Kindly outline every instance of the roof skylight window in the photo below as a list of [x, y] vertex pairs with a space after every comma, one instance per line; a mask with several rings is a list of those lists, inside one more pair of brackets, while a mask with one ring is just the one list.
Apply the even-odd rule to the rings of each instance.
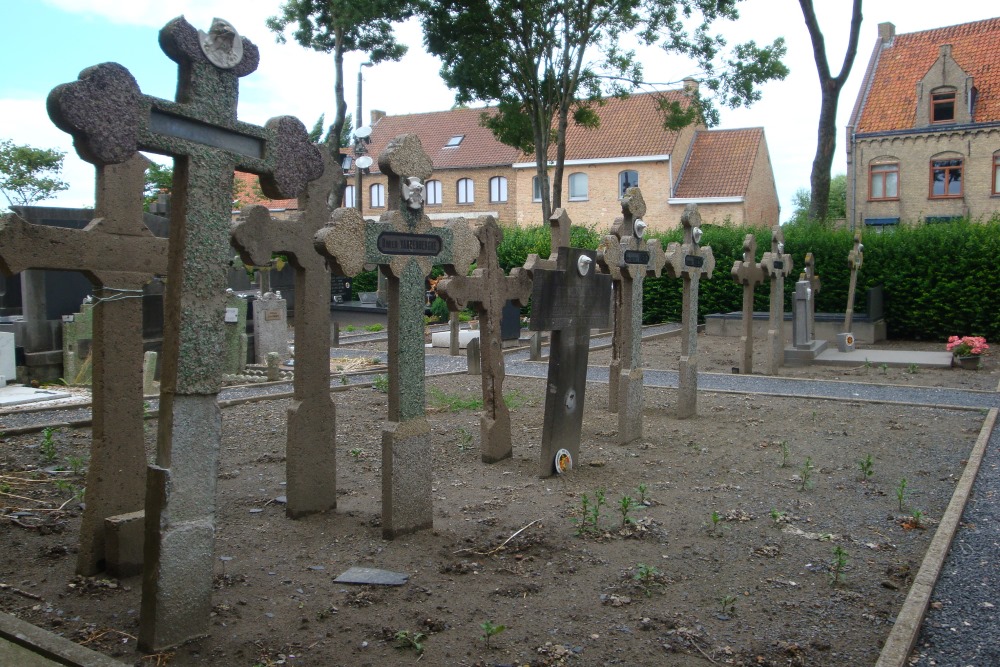
[[463, 140], [465, 135], [455, 135], [450, 138], [445, 145], [446, 148], [451, 147], [457, 147], [461, 144]]

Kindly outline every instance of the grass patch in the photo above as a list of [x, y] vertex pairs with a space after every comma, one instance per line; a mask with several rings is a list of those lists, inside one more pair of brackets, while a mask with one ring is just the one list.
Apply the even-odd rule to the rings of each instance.
[[483, 406], [483, 401], [481, 397], [475, 397], [465, 398], [452, 394], [446, 393], [437, 388], [429, 388], [430, 402], [431, 408], [445, 410], [452, 412], [480, 410]]

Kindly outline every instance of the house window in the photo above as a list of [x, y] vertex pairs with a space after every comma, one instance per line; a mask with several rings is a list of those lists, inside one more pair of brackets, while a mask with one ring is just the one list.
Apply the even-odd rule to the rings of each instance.
[[442, 205], [442, 185], [440, 181], [436, 180], [431, 180], [426, 182], [425, 187], [425, 197], [427, 205]]
[[380, 208], [385, 206], [385, 189], [383, 184], [373, 184], [370, 188], [370, 206], [373, 208]]
[[939, 198], [958, 197], [962, 196], [962, 159], [947, 159], [945, 160], [932, 160], [931, 168], [930, 198]]
[[355, 193], [355, 185], [349, 185], [345, 187], [344, 196], [344, 208], [356, 208]]
[[955, 120], [955, 112], [956, 94], [954, 90], [943, 90], [931, 93], [931, 119], [933, 123], [946, 122], [951, 122]]
[[886, 164], [874, 164], [870, 166], [870, 179], [869, 200], [898, 199], [898, 190], [899, 168], [898, 163], [890, 163]]
[[542, 201], [542, 195], [541, 182], [538, 176], [534, 176], [532, 180], [532, 202], [538, 202]]
[[457, 204], [470, 204], [474, 202], [474, 184], [472, 179], [464, 178], [457, 181]]
[[497, 176], [490, 179], [490, 202], [506, 202], [508, 198], [508, 192], [507, 188], [508, 184], [506, 178], [501, 176]]
[[1000, 152], [994, 154], [993, 165], [993, 183], [991, 191], [993, 195], [1000, 195]]
[[624, 197], [625, 194], [628, 188], [638, 186], [638, 175], [637, 171], [631, 170], [626, 170], [619, 173], [619, 198]]
[[584, 200], [588, 199], [588, 178], [587, 174], [581, 172], [577, 172], [569, 175], [569, 201], [580, 200]]

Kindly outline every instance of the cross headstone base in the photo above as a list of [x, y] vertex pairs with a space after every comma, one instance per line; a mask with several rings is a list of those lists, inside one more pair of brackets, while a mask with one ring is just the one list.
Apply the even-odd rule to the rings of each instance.
[[401, 422], [388, 422], [382, 432], [382, 533], [384, 539], [392, 539], [432, 527], [433, 520], [432, 495], [432, 470], [430, 426], [425, 418], [421, 417]]
[[644, 373], [642, 368], [635, 368], [619, 374], [618, 391], [618, 415], [640, 415], [639, 419], [618, 419], [618, 442], [623, 444], [641, 439], [643, 435], [643, 422], [641, 418], [641, 413], [644, 405], [643, 392]]
[[682, 356], [679, 362], [679, 387], [693, 387], [693, 391], [678, 391], [677, 418], [685, 419], [697, 416], [697, 360]]

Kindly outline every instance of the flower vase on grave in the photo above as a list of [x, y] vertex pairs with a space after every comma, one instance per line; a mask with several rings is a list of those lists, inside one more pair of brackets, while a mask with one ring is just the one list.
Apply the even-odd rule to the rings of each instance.
[[965, 356], [953, 356], [954, 364], [963, 369], [970, 370], [979, 370], [981, 359], [981, 355], [969, 355]]

